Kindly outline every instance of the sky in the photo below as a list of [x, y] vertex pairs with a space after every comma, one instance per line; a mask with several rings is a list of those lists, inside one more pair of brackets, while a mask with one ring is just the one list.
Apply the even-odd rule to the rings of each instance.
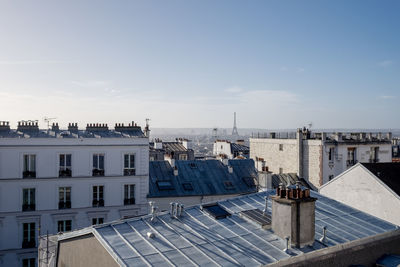
[[400, 1], [337, 0], [271, 1], [267, 0], [239, 1], [212, 0], [106, 1], [73, 0], [69, 1], [25, 1], [1, 0], [0, 5], [0, 120], [9, 121], [14, 128], [18, 120], [37, 120], [44, 127], [43, 117], [55, 118], [62, 128], [70, 122], [77, 122], [82, 129], [87, 123], [117, 123], [134, 121], [143, 126], [146, 118], [150, 118], [150, 127], [197, 127], [233, 127], [233, 112], [237, 113], [237, 128], [296, 128], [312, 123], [314, 128], [400, 128], [399, 106], [400, 96]]

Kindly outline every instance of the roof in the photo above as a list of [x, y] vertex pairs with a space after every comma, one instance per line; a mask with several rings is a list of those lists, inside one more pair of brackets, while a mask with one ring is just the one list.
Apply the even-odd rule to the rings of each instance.
[[235, 143], [231, 143], [231, 151], [233, 152], [237, 151], [238, 152], [249, 152], [249, 147], [244, 145], [242, 145]]
[[316, 188], [309, 183], [303, 178], [301, 178], [295, 173], [287, 173], [283, 174], [273, 174], [272, 177], [272, 188], [278, 188], [280, 183], [282, 183], [284, 187], [292, 185], [294, 185], [298, 182], [300, 182], [301, 185], [313, 190], [316, 190]]
[[188, 150], [179, 142], [163, 142], [163, 148], [167, 153], [170, 152], [178, 152], [176, 151], [183, 152]]
[[257, 177], [257, 172], [254, 166], [254, 161], [249, 158], [244, 160], [229, 160], [227, 165], [232, 166], [233, 172], [229, 173], [228, 167], [218, 160], [190, 160], [174, 161], [178, 171], [178, 175], [174, 176], [174, 171], [168, 161], [151, 161], [149, 164], [149, 198], [158, 197], [186, 196], [205, 195], [213, 195], [236, 194], [255, 192], [256, 188], [255, 183], [251, 184], [251, 181]]
[[139, 128], [140, 129], [120, 132], [114, 130], [94, 131], [93, 132], [84, 130], [80, 130], [76, 132], [71, 132], [67, 130], [61, 130], [57, 131], [45, 130], [44, 129], [36, 131], [25, 131], [23, 132], [11, 129], [8, 131], [0, 131], [0, 138], [121, 138], [140, 137], [144, 137], [143, 131]]
[[400, 162], [390, 162], [386, 163], [360, 163], [365, 167], [379, 179], [384, 183], [399, 196], [400, 196]]
[[[275, 189], [264, 192], [247, 195], [219, 201], [219, 205], [232, 215], [216, 219], [198, 206], [189, 207], [185, 209], [183, 216], [178, 219], [172, 218], [168, 212], [158, 214], [157, 219], [152, 223], [150, 215], [139, 218], [127, 219], [89, 228], [96, 238], [113, 257], [123, 266], [143, 266], [147, 265], [170, 266], [213, 266], [217, 265], [222, 266], [242, 265], [247, 266], [258, 266], [275, 262], [295, 256], [302, 255], [328, 247], [396, 230], [396, 226], [311, 191], [311, 196], [317, 198], [315, 216], [315, 241], [313, 245], [302, 248], [290, 248], [290, 254], [284, 252], [286, 242], [271, 231], [254, 224], [239, 216], [239, 212], [254, 209], [264, 209], [264, 198], [275, 193]], [[59, 235], [59, 241], [83, 235], [88, 232], [80, 230]], [[327, 242], [325, 246], [318, 241], [322, 236], [322, 230], [324, 226], [328, 227]], [[270, 198], [267, 213], [272, 214]], [[154, 234], [154, 238], [148, 238], [148, 233]]]

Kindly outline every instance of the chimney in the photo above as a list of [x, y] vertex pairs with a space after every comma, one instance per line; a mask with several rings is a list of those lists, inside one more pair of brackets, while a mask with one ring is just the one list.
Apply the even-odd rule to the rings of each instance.
[[5, 133], [9, 133], [10, 129], [9, 122], [7, 121], [0, 121], [0, 132]]
[[76, 123], [69, 123], [68, 126], [68, 131], [70, 131], [72, 133], [78, 133], [78, 124]]
[[186, 149], [192, 149], [192, 144], [191, 140], [186, 139], [182, 138], [180, 138], [179, 141]]
[[335, 140], [338, 141], [342, 141], [342, 133], [341, 132], [337, 132], [335, 135]]
[[59, 127], [58, 123], [52, 123], [52, 127], [51, 130], [55, 132], [58, 132], [59, 131]]
[[314, 241], [315, 229], [315, 204], [316, 198], [310, 197], [310, 190], [297, 184], [284, 188], [280, 183], [276, 196], [272, 196], [272, 229], [274, 233], [283, 239], [289, 237], [291, 245], [300, 248], [308, 245], [312, 245]]
[[163, 144], [161, 139], [157, 138], [154, 140], [154, 149], [161, 149], [163, 148]]
[[233, 167], [229, 165], [226, 167], [228, 167], [228, 171], [231, 175], [233, 172]]
[[272, 189], [272, 173], [270, 172], [268, 172], [268, 168], [267, 167], [263, 167], [263, 171], [259, 171], [258, 174], [258, 181], [260, 188], [267, 189]]
[[377, 135], [377, 137], [379, 141], [382, 140], [382, 134], [380, 131]]
[[174, 176], [178, 176], [178, 170], [177, 166], [174, 166], [173, 172]]

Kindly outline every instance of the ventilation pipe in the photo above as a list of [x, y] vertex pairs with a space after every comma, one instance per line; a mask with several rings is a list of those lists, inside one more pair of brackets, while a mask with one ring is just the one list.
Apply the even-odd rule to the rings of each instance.
[[326, 245], [327, 243], [327, 226], [324, 226], [323, 229], [323, 235], [320, 239], [319, 241], [323, 244]]

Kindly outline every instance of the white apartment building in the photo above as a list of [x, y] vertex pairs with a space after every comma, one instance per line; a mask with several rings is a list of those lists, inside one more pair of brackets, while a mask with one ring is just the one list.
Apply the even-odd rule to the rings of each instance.
[[77, 123], [69, 124], [68, 130], [63, 131], [59, 129], [58, 124], [54, 124], [51, 130], [39, 130], [37, 122], [22, 121], [16, 130], [11, 130], [8, 122], [0, 122], [0, 266], [38, 266], [37, 249], [39, 236], [64, 232], [126, 217], [142, 215], [147, 212], [148, 174], [149, 143], [139, 126], [133, 123], [127, 126], [116, 124], [114, 130], [109, 130], [107, 124], [88, 124], [85, 130], [78, 130]]
[[245, 158], [249, 158], [249, 147], [244, 145], [244, 140], [237, 140], [235, 144], [235, 142], [231, 142], [227, 140], [216, 140], [213, 145], [213, 155], [217, 156], [217, 158], [222, 158], [233, 159], [237, 157]]
[[294, 136], [287, 135], [283, 138], [277, 138], [276, 133], [270, 133], [269, 136], [259, 136], [250, 138], [250, 158], [254, 159], [257, 169], [261, 170], [263, 167], [274, 173], [296, 173], [302, 178], [308, 179], [314, 186], [319, 187], [352, 166], [359, 162], [392, 162], [391, 133], [384, 134], [380, 133], [312, 133], [307, 129], [299, 129]]

